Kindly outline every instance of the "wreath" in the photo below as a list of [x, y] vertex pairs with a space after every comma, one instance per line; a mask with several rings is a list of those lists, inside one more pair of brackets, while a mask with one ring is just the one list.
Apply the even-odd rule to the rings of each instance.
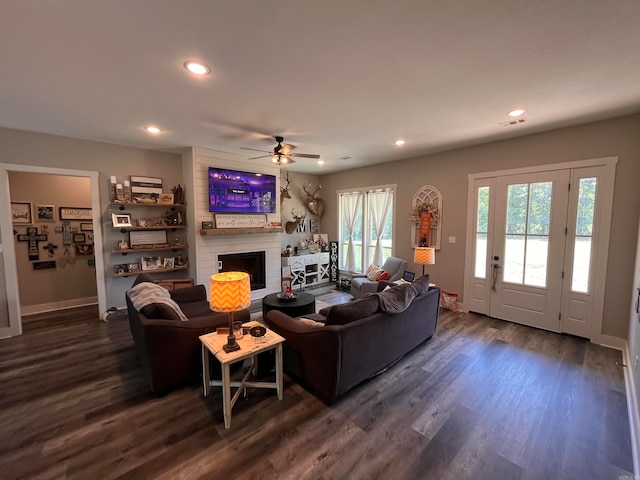
[[411, 219], [414, 221], [419, 221], [422, 212], [427, 212], [431, 214], [432, 218], [432, 227], [437, 227], [439, 219], [439, 211], [437, 205], [434, 203], [429, 201], [426, 201], [416, 204], [412, 211], [412, 215]]

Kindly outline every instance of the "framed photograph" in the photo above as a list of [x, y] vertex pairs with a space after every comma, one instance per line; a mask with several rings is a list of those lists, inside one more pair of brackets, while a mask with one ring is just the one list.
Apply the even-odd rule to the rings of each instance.
[[141, 260], [141, 268], [143, 271], [156, 270], [162, 267], [162, 262], [160, 257], [143, 257]]
[[128, 272], [136, 272], [140, 271], [140, 264], [136, 262], [137, 263], [130, 263], [126, 266], [128, 266]]
[[158, 202], [156, 203], [163, 205], [173, 205], [174, 203], [174, 195], [172, 192], [171, 194], [167, 193], [163, 193], [158, 196]]
[[114, 274], [118, 275], [119, 274], [129, 273], [128, 272], [128, 265], [126, 264], [116, 264], [118, 265], [114, 265]]
[[208, 230], [213, 229], [213, 222], [211, 221], [203, 221], [202, 224], [202, 229], [204, 230]]
[[13, 224], [17, 224], [28, 225], [33, 223], [32, 218], [32, 212], [31, 208], [32, 204], [29, 202], [11, 202], [11, 208], [12, 220]]
[[113, 213], [112, 216], [112, 222], [114, 227], [129, 227], [133, 226], [131, 222], [131, 216], [128, 214], [121, 214]]
[[73, 242], [76, 243], [84, 243], [86, 242], [86, 238], [84, 233], [74, 233], [73, 236]]
[[75, 244], [75, 251], [76, 255], [93, 255], [94, 251], [93, 246], [92, 244]]
[[54, 205], [35, 205], [35, 212], [36, 222], [45, 223], [55, 223]]
[[82, 222], [84, 223], [80, 223], [80, 231], [91, 232], [93, 231], [93, 224], [91, 223], [86, 223]]
[[59, 207], [59, 214], [60, 220], [92, 220], [92, 208], [62, 207]]
[[169, 258], [164, 258], [164, 268], [169, 269], [170, 269], [174, 268], [174, 264], [175, 260], [174, 257], [167, 257]]

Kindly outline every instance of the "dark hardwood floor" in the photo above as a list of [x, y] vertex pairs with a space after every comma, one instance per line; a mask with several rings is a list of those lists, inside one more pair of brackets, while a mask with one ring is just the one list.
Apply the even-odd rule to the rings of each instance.
[[[278, 401], [273, 391], [253, 390], [234, 407], [231, 430], [223, 428], [221, 396], [217, 388], [209, 398], [203, 398], [200, 385], [187, 386], [158, 399], [147, 392], [125, 314], [112, 315], [108, 324], [99, 320], [96, 308], [83, 308], [25, 318], [23, 336], [0, 341], [0, 479], [28, 478], [237, 479], [607, 479], [629, 478], [633, 470], [623, 376], [620, 353], [574, 337], [554, 334], [473, 314], [442, 311], [436, 335], [379, 376], [364, 383], [329, 407], [285, 376], [284, 400]], [[342, 303], [351, 297], [326, 287], [309, 291], [328, 303]]]

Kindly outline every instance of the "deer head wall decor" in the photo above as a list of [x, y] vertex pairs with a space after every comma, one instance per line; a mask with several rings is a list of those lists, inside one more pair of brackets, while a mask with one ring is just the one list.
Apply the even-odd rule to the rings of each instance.
[[280, 201], [281, 205], [282, 203], [285, 199], [291, 199], [291, 196], [289, 191], [290, 187], [289, 188], [290, 182], [288, 173], [287, 171], [286, 182], [287, 182], [285, 187], [280, 187]]
[[325, 206], [324, 201], [320, 198], [318, 198], [318, 192], [322, 187], [322, 185], [318, 183], [313, 193], [306, 189], [311, 187], [311, 183], [304, 183], [303, 189], [306, 194], [306, 205], [309, 210], [314, 214], [318, 216], [322, 216], [324, 212]]
[[306, 213], [304, 214], [296, 214], [292, 208], [292, 214], [294, 218], [294, 221], [288, 222], [285, 223], [285, 229], [286, 233], [290, 234], [294, 232], [299, 224], [306, 218]]

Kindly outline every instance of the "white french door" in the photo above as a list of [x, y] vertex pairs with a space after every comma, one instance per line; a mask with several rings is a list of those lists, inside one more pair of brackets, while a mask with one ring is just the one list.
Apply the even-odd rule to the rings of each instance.
[[600, 333], [606, 266], [615, 166], [613, 159], [601, 159], [600, 164], [596, 161], [575, 162], [563, 168], [526, 172], [521, 170], [483, 177], [470, 178], [466, 278], [464, 299], [469, 310], [543, 329], [591, 338]]
[[548, 330], [559, 331], [563, 266], [565, 243], [565, 228], [568, 200], [569, 170], [500, 177], [496, 179], [496, 197], [493, 245], [491, 249], [491, 290], [489, 314], [493, 317], [510, 320]]

